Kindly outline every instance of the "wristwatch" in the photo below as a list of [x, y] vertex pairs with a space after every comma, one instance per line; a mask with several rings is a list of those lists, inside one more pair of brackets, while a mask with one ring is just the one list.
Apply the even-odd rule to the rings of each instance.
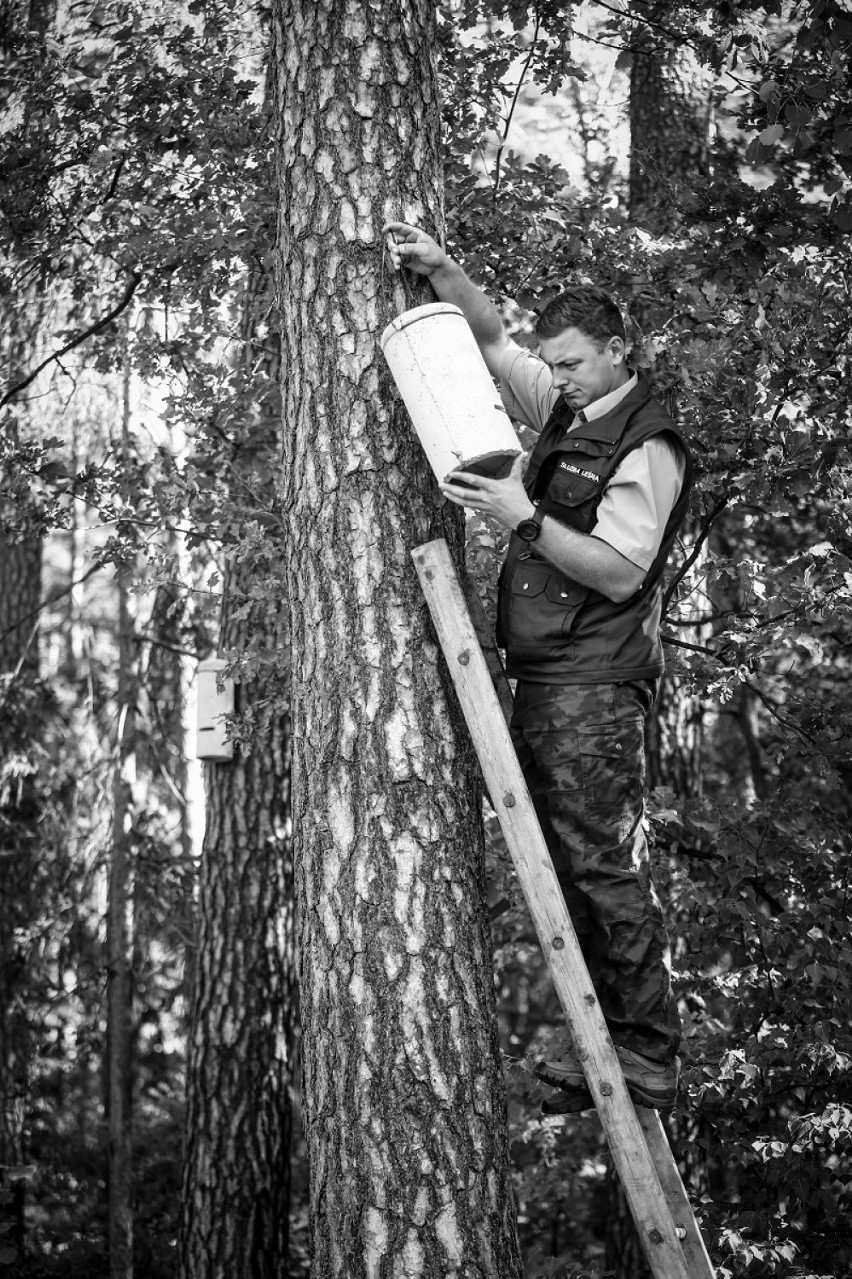
[[527, 542], [531, 542], [537, 539], [540, 533], [542, 521], [544, 516], [537, 506], [532, 516], [519, 522], [515, 530], [520, 537]]

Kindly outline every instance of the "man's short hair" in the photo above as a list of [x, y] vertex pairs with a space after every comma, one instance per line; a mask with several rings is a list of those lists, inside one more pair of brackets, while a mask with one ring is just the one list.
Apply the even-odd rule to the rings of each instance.
[[625, 325], [620, 310], [611, 296], [601, 289], [592, 286], [578, 285], [567, 289], [548, 302], [539, 314], [535, 323], [535, 331], [541, 340], [555, 337], [568, 328], [575, 328], [590, 338], [602, 349], [612, 336], [616, 336], [626, 341]]

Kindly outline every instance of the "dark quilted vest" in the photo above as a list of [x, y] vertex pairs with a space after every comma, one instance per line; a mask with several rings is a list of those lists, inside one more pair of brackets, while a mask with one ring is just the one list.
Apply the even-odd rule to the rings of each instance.
[[544, 513], [585, 534], [595, 526], [597, 508], [607, 483], [625, 456], [648, 439], [665, 433], [687, 458], [682, 489], [667, 522], [660, 548], [641, 588], [627, 601], [616, 603], [559, 572], [538, 554], [535, 546], [512, 534], [499, 585], [497, 641], [506, 649], [508, 674], [513, 678], [565, 684], [658, 678], [664, 666], [659, 633], [664, 565], [687, 509], [692, 470], [689, 451], [675, 423], [651, 394], [647, 383], [641, 376], [637, 386], [608, 414], [564, 434], [574, 421], [574, 412], [560, 399], [543, 429], [531, 456], [524, 482], [530, 496]]

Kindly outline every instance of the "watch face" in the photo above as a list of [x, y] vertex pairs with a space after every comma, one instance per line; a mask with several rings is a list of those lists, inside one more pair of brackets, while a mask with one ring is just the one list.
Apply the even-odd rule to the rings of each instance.
[[521, 521], [518, 525], [516, 530], [519, 536], [523, 539], [529, 541], [535, 540], [538, 536], [540, 531], [540, 523], [536, 520], [531, 518]]

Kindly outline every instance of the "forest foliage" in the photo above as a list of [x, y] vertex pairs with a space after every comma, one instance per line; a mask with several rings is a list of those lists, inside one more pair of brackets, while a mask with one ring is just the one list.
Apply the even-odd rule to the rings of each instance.
[[[686, 1102], [672, 1132], [721, 1275], [845, 1276], [852, 1268], [850, 232], [852, 231], [852, 16], [836, 0], [621, 7], [468, 0], [439, 6], [448, 242], [467, 268], [503, 305], [517, 340], [529, 342], [531, 312], [566, 281], [592, 280], [612, 290], [631, 319], [634, 351], [691, 438], [699, 479], [670, 589], [666, 628], [669, 696], [649, 808], [659, 886], [668, 898], [679, 997], [688, 1027], [684, 1055]], [[113, 573], [135, 574], [147, 689], [142, 722], [155, 738], [158, 709], [169, 696], [159, 653], [205, 655], [216, 645], [219, 593], [228, 564], [244, 568], [245, 608], [280, 590], [280, 514], [266, 487], [230, 483], [238, 457], [268, 445], [268, 364], [244, 336], [250, 297], [254, 339], [276, 344], [274, 305], [266, 289], [275, 227], [274, 133], [266, 94], [267, 15], [240, 0], [191, 0], [185, 7], [121, 1], [63, 7], [45, 29], [3, 11], [0, 324], [8, 383], [0, 396], [0, 516], [7, 541], [44, 537], [47, 573], [41, 673], [2, 673], [1, 844], [17, 850], [34, 804], [42, 814], [38, 846], [25, 849], [12, 945], [3, 942], [27, 976], [17, 986], [15, 1014], [30, 1045], [28, 1157], [7, 1175], [7, 1204], [22, 1180], [30, 1201], [28, 1241], [0, 1251], [23, 1274], [102, 1273], [103, 1209], [98, 1064], [103, 1051], [101, 884], [109, 840], [98, 815], [115, 738]], [[525, 1067], [558, 1034], [560, 1018], [498, 835], [492, 831], [494, 933], [521, 1228], [530, 1276], [601, 1265], [606, 1159], [591, 1120], [544, 1121]], [[139, 1273], [172, 1274], [193, 863], [176, 836], [178, 804], [152, 748], [134, 817], [139, 925]], [[650, 31], [660, 56], [687, 47], [707, 77], [716, 122], [706, 173], [655, 174], [669, 229], [656, 235], [631, 219], [620, 139], [634, 47]], [[146, 410], [123, 454], [117, 445], [117, 384], [129, 368]], [[494, 578], [501, 537], [474, 520], [468, 559], [484, 595]], [[88, 595], [80, 613], [71, 600], [68, 546], [82, 520], [89, 528], [82, 565]], [[537, 127], [553, 113], [563, 122], [561, 159], [536, 149]], [[234, 726], [247, 745], [273, 707]], [[62, 656], [74, 627], [87, 631], [83, 657]], [[246, 680], [263, 658], [232, 653]]]

